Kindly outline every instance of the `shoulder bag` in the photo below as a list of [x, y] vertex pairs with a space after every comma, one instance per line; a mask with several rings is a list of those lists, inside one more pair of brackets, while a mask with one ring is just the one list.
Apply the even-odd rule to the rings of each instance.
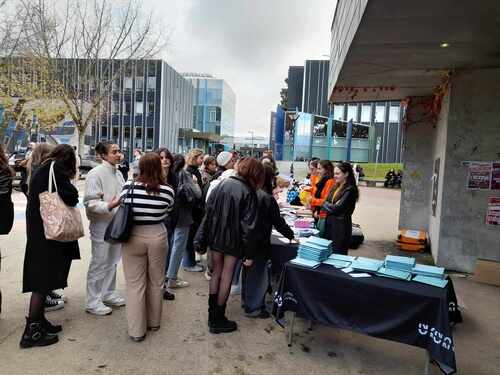
[[[104, 239], [106, 242], [114, 244], [127, 242], [129, 240], [133, 225], [133, 195], [135, 180], [133, 180], [125, 195], [121, 198], [121, 204], [108, 225], [105, 232]], [[124, 203], [129, 194], [131, 199], [129, 203]]]
[[[40, 206], [40, 212], [43, 223], [45, 236], [48, 240], [52, 240], [60, 242], [70, 242], [75, 241], [84, 236], [84, 231], [80, 211], [75, 207], [70, 207], [65, 204], [58, 193], [57, 184], [54, 171], [54, 161], [50, 166], [48, 187], [48, 191], [39, 194]], [[55, 192], [51, 191], [54, 183]]]

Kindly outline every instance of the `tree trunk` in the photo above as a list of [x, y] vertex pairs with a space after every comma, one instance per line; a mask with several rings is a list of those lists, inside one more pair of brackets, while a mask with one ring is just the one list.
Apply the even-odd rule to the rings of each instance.
[[77, 126], [78, 136], [78, 155], [79, 155], [82, 160], [84, 156], [85, 138], [85, 131], [83, 131], [79, 128]]

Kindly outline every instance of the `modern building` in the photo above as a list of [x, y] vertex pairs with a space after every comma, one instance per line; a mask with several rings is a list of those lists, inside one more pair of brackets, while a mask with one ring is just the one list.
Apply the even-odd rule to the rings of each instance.
[[275, 146], [276, 134], [276, 129], [277, 115], [275, 111], [271, 111], [270, 121], [270, 125], [269, 144], [269, 148], [272, 150], [274, 150]]
[[492, 262], [500, 262], [498, 224], [487, 220], [488, 212], [494, 212], [492, 197], [499, 197], [498, 166], [500, 136], [498, 94], [500, 87], [500, 43], [497, 26], [500, 22], [500, 1], [486, 0], [479, 5], [467, 1], [445, 0], [440, 1], [426, 0], [415, 2], [360, 0], [339, 0], [336, 6], [331, 32], [331, 54], [328, 97], [331, 103], [340, 103], [366, 101], [404, 101], [406, 105], [405, 113], [403, 150], [404, 172], [399, 223], [400, 228], [428, 231], [435, 264], [454, 270], [474, 272], [477, 258]]
[[183, 73], [184, 78], [190, 81], [194, 87], [193, 102], [194, 109], [193, 113], [192, 128], [200, 132], [216, 134], [222, 137], [229, 136], [234, 136], [236, 96], [232, 89], [225, 80], [216, 78], [210, 74], [187, 73]]
[[304, 78], [304, 66], [290, 66], [288, 70], [288, 76], [286, 80], [287, 86], [287, 100], [286, 107], [292, 110], [297, 110], [302, 111], [303, 84]]

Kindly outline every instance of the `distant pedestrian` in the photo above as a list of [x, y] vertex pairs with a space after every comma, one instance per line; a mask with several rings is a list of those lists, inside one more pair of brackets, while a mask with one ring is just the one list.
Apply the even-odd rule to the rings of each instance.
[[87, 291], [86, 312], [96, 315], [108, 315], [112, 313], [110, 306], [118, 307], [125, 305], [125, 300], [116, 291], [116, 269], [121, 257], [121, 245], [104, 242], [104, 235], [107, 227], [120, 203], [120, 195], [124, 184], [123, 175], [116, 169], [121, 157], [118, 145], [108, 141], [96, 145], [95, 150], [102, 160], [101, 164], [94, 168], [87, 174], [84, 198], [84, 202], [87, 216], [90, 222], [89, 226], [91, 239], [92, 254], [87, 275]]
[[122, 151], [120, 151], [120, 162], [117, 167], [117, 168], [122, 174], [124, 181], [126, 181], [128, 180], [128, 176], [130, 169], [130, 165]]
[[212, 181], [217, 171], [217, 167], [218, 167], [216, 160], [216, 158], [212, 156], [207, 156], [204, 160], [201, 173], [202, 175], [202, 181], [204, 189], [205, 189], [208, 184]]
[[133, 152], [133, 160], [131, 164], [133, 176], [133, 178], [136, 178], [139, 174], [140, 173], [139, 168], [139, 161], [142, 155], [142, 151], [140, 149], [136, 148]]
[[75, 207], [78, 203], [78, 191], [71, 182], [76, 174], [76, 159], [74, 151], [70, 145], [58, 145], [51, 153], [45, 163], [36, 171], [32, 177], [26, 213], [27, 240], [23, 274], [23, 293], [31, 293], [30, 305], [25, 329], [20, 344], [21, 348], [50, 345], [59, 341], [56, 334], [62, 330], [61, 325], [53, 325], [46, 319], [44, 306], [47, 294], [54, 290], [67, 287], [67, 280], [72, 260], [80, 258], [78, 241], [60, 242], [46, 239], [40, 211], [40, 205], [39, 194], [48, 191], [50, 165], [54, 161], [54, 172], [58, 195], [67, 206]]
[[237, 159], [234, 154], [228, 151], [222, 151], [222, 152], [218, 154], [216, 159], [218, 167], [216, 172], [212, 180], [216, 180], [217, 179], [227, 170], [234, 169], [235, 164]]
[[168, 249], [167, 239], [168, 234], [163, 221], [174, 204], [174, 190], [166, 184], [165, 172], [161, 165], [161, 160], [157, 153], [146, 153], [141, 157], [139, 167], [141, 172], [135, 181], [128, 181], [125, 185], [121, 195], [125, 203], [132, 204], [133, 216], [133, 226], [130, 238], [123, 246], [123, 266], [127, 288], [127, 309], [128, 332], [131, 339], [136, 342], [144, 341], [147, 329], [155, 331], [160, 328], [162, 309], [162, 297], [166, 256]]

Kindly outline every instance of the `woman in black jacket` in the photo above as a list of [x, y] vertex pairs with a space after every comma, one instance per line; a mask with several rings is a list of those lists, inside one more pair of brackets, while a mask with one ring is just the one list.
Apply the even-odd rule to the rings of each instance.
[[250, 267], [244, 267], [242, 274], [242, 304], [248, 317], [257, 317], [263, 319], [269, 318], [269, 313], [265, 307], [265, 297], [270, 285], [270, 268], [271, 234], [273, 226], [285, 237], [291, 241], [294, 237], [294, 233], [283, 218], [281, 216], [278, 204], [273, 196], [273, 184], [276, 172], [274, 168], [270, 165], [264, 165], [264, 187], [257, 192], [258, 202], [258, 214], [257, 231], [259, 238], [255, 248], [253, 263]]
[[51, 153], [47, 161], [32, 176], [26, 212], [27, 242], [24, 262], [23, 279], [23, 293], [31, 293], [30, 307], [25, 329], [20, 344], [21, 348], [52, 345], [58, 341], [57, 333], [61, 331], [63, 327], [53, 325], [45, 318], [44, 309], [44, 303], [46, 296], [50, 291], [67, 287], [67, 280], [72, 260], [80, 258], [78, 241], [62, 242], [45, 239], [44, 227], [40, 212], [40, 204], [39, 195], [43, 192], [48, 191], [50, 164], [54, 161], [54, 171], [58, 194], [66, 205], [74, 207], [78, 204], [78, 190], [70, 183], [76, 174], [76, 158], [73, 148], [68, 145], [58, 145]]
[[[8, 235], [13, 225], [14, 217], [14, 213], [13, 204], [11, 198], [12, 190], [13, 172], [9, 166], [8, 160], [0, 143], [0, 212], [2, 213], [0, 216], [0, 235]], [[1, 314], [2, 297], [1, 290], [0, 293], [0, 312]], [[0, 271], [1, 269], [1, 248], [0, 250]]]
[[244, 266], [251, 266], [256, 247], [257, 229], [257, 212], [258, 202], [256, 191], [262, 186], [264, 167], [255, 158], [244, 158], [238, 163], [237, 175], [224, 180], [213, 190], [208, 199], [206, 207], [206, 212], [195, 239], [195, 247], [199, 252], [209, 247], [211, 252], [213, 272], [210, 282], [209, 309], [208, 325], [211, 333], [233, 332], [238, 328], [236, 322], [228, 320], [225, 315], [226, 304], [230, 291], [232, 278], [238, 259], [244, 259]]
[[331, 240], [333, 244], [334, 253], [342, 254], [346, 255], [351, 241], [352, 231], [352, 217], [359, 194], [351, 164], [346, 162], [342, 162], [335, 165], [334, 174], [336, 184], [331, 191], [321, 209], [326, 215], [325, 231], [324, 238]]

